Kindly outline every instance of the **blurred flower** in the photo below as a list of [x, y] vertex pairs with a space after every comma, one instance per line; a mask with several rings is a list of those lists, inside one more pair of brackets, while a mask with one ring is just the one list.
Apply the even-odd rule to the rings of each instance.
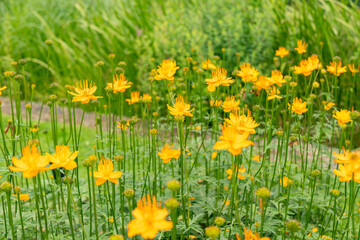
[[346, 126], [347, 123], [352, 122], [350, 115], [351, 113], [350, 111], [345, 109], [346, 110], [342, 109], [340, 111], [336, 111], [334, 115], [333, 116], [334, 118], [338, 120], [338, 124], [342, 127]]
[[222, 107], [224, 108], [224, 112], [230, 112], [234, 110], [238, 110], [241, 108], [239, 107], [238, 107], [240, 103], [240, 100], [235, 100], [235, 97], [233, 96], [228, 96], [224, 102], [223, 101]]
[[243, 82], [254, 82], [256, 81], [259, 74], [259, 72], [253, 67], [251, 67], [250, 63], [242, 63], [244, 64], [240, 65], [240, 69], [237, 73], [237, 76], [241, 77]]
[[216, 66], [210, 62], [212, 61], [208, 59], [207, 60], [202, 62], [202, 68], [205, 70], [211, 69], [212, 70], [216, 69]]
[[127, 130], [127, 127], [131, 126], [130, 125], [129, 121], [130, 123], [129, 119], [128, 121], [121, 121], [123, 122], [117, 121], [117, 128], [125, 130]]
[[119, 183], [117, 179], [121, 177], [123, 173], [119, 171], [112, 171], [114, 170], [113, 163], [110, 159], [102, 159], [99, 164], [98, 167], [98, 171], [94, 171], [93, 173], [93, 177], [97, 179], [96, 181], [96, 185], [101, 185], [107, 181], [107, 180], [116, 184], [120, 184]]
[[185, 102], [183, 97], [182, 96], [178, 96], [176, 99], [176, 101], [173, 107], [167, 105], [170, 114], [176, 117], [177, 116], [187, 116], [192, 117], [193, 115], [191, 112], [195, 109], [191, 109], [191, 106]]
[[293, 101], [292, 105], [288, 104], [289, 109], [289, 111], [291, 107], [291, 112], [296, 113], [300, 115], [301, 115], [309, 110], [306, 108], [307, 102], [303, 102], [301, 98], [297, 98], [297, 96]]
[[270, 80], [271, 84], [275, 84], [279, 86], [280, 88], [284, 82], [285, 84], [286, 82], [286, 81], [283, 77], [283, 76], [279, 70], [274, 70], [276, 71], [272, 71], [271, 77], [267, 80]]
[[327, 66], [327, 71], [334, 75], [339, 76], [343, 73], [344, 73], [348, 70], [345, 69], [348, 67], [344, 66], [342, 68], [342, 62], [340, 61], [332, 61], [334, 62], [330, 62], [330, 66]]
[[82, 104], [86, 104], [89, 103], [90, 100], [96, 100], [103, 97], [93, 95], [97, 89], [97, 87], [91, 83], [89, 84], [87, 80], [83, 80], [85, 81], [81, 81], [80, 84], [77, 83], [75, 88], [74, 89], [75, 93], [68, 91], [68, 93], [74, 96], [72, 102], [79, 102], [79, 100]]
[[[260, 237], [260, 234], [255, 232], [254, 234], [251, 230], [252, 229], [246, 229], [248, 228], [244, 227], [244, 240], [270, 240], [270, 238], [268, 237]], [[236, 240], [241, 240], [240, 236], [237, 233], [236, 236]]]
[[3, 91], [8, 88], [5, 86], [4, 86], [0, 88], [0, 97], [2, 95], [2, 91]]
[[217, 68], [211, 72], [212, 74], [212, 78], [210, 79], [205, 79], [205, 83], [208, 84], [207, 89], [209, 92], [213, 92], [217, 89], [215, 88], [221, 86], [231, 86], [229, 85], [235, 81], [230, 78], [232, 77], [227, 77], [227, 70], [224, 68]]
[[[353, 75], [359, 72], [360, 65], [359, 64], [357, 68], [356, 69], [354, 64], [349, 64], [348, 66], [350, 71], [351, 71]], [[0, 90], [1, 92], [1, 88]]]
[[121, 92], [125, 92], [125, 90], [131, 87], [132, 83], [132, 82], [127, 81], [125, 75], [122, 73], [119, 75], [114, 74], [113, 77], [113, 81], [109, 83], [107, 83], [107, 87], [111, 89], [113, 92], [114, 93]]
[[272, 84], [272, 79], [268, 77], [264, 76], [260, 76], [258, 80], [255, 82], [254, 83], [255, 87], [256, 86], [258, 91], [261, 91], [263, 89], [267, 90], [266, 89], [270, 88], [273, 83]]
[[154, 77], [155, 80], [161, 80], [163, 79], [172, 80], [170, 81], [174, 80], [174, 76], [176, 72], [180, 67], [176, 66], [176, 61], [168, 60], [170, 59], [164, 59], [161, 64], [156, 71], [156, 75]]
[[251, 140], [247, 140], [249, 133], [245, 132], [241, 134], [238, 133], [235, 127], [235, 126], [224, 124], [225, 125], [221, 125], [222, 132], [222, 136], [219, 137], [219, 141], [216, 142], [213, 148], [216, 150], [226, 150], [226, 149], [233, 155], [237, 155], [241, 154], [242, 150], [242, 149], [254, 144]]
[[277, 49], [275, 55], [278, 56], [280, 56], [282, 58], [288, 55], [289, 53], [289, 51], [284, 47], [279, 47], [278, 51]]
[[9, 166], [10, 170], [23, 173], [24, 178], [31, 178], [36, 176], [39, 172], [39, 171], [43, 171], [47, 170], [46, 167], [49, 163], [48, 158], [45, 156], [41, 155], [40, 151], [38, 151], [36, 146], [34, 145], [33, 144], [30, 148], [29, 144], [28, 146], [24, 147], [22, 151], [22, 156], [19, 161], [19, 159], [15, 157], [11, 158], [14, 166]]
[[145, 103], [150, 103], [152, 101], [152, 97], [148, 94], [144, 93], [141, 97], [140, 100]]
[[252, 157], [252, 160], [259, 162], [262, 158], [261, 159], [260, 155], [256, 155]]
[[360, 183], [360, 171], [358, 171], [354, 172], [351, 164], [347, 164], [343, 165], [344, 164], [339, 164], [339, 170], [335, 169], [332, 171], [336, 174], [334, 175], [340, 176], [339, 181], [343, 182], [347, 182], [351, 180], [353, 180]]
[[[241, 180], [245, 180], [246, 178], [246, 176], [242, 175], [242, 174], [246, 172], [246, 169], [242, 167], [244, 166], [242, 164], [238, 170], [238, 174], [237, 178]], [[226, 170], [226, 172], [228, 175], [228, 179], [231, 179], [233, 174], [233, 169], [235, 168], [233, 165], [232, 169], [230, 169]]]
[[56, 152], [52, 155], [48, 153], [46, 155], [48, 159], [48, 161], [52, 163], [52, 164], [48, 169], [64, 168], [68, 170], [71, 170], [77, 167], [77, 163], [75, 161], [78, 155], [78, 151], [73, 152], [73, 153], [69, 151], [69, 146], [60, 145], [56, 145]]
[[140, 92], [138, 91], [134, 91], [132, 92], [131, 93], [131, 99], [126, 99], [126, 103], [127, 101], [129, 105], [131, 105], [135, 103], [138, 103], [140, 100]]
[[158, 153], [158, 156], [162, 159], [164, 163], [166, 163], [170, 162], [171, 159], [177, 159], [179, 158], [181, 153], [180, 149], [171, 149], [170, 145], [169, 144], [165, 144], [164, 148], [161, 149], [161, 152]]
[[298, 40], [297, 43], [297, 48], [294, 49], [298, 52], [298, 54], [306, 53], [306, 47], [309, 45], [307, 44], [301, 40]]
[[19, 200], [24, 201], [28, 201], [30, 198], [28, 194], [19, 194]]
[[210, 105], [211, 107], [215, 106], [218, 107], [222, 105], [222, 100], [210, 100]]
[[147, 198], [144, 197], [137, 202], [137, 207], [132, 211], [132, 215], [133, 215], [135, 219], [131, 220], [128, 225], [128, 237], [132, 238], [136, 235], [141, 235], [142, 238], [147, 239], [154, 239], [159, 231], [164, 230], [164, 231], [171, 230], [174, 224], [170, 221], [167, 221], [166, 218], [169, 213], [167, 209], [160, 209], [155, 196], [152, 197], [152, 203], [151, 198], [148, 193]]
[[39, 125], [38, 124], [34, 124], [32, 128], [29, 128], [30, 131], [34, 133], [36, 133], [39, 129]]
[[277, 94], [280, 94], [280, 90], [278, 89], [274, 86], [273, 86], [271, 90], [268, 93], [268, 100], [272, 100], [276, 98], [277, 99], [282, 99], [282, 97]]
[[327, 111], [331, 109], [331, 108], [336, 104], [332, 102], [322, 101], [322, 103], [324, 107], [325, 110]]

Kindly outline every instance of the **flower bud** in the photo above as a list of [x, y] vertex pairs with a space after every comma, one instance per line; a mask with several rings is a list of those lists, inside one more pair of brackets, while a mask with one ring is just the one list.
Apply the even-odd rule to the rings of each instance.
[[297, 87], [297, 82], [290, 82], [290, 87], [293, 88]]
[[214, 240], [220, 235], [220, 231], [219, 227], [215, 226], [210, 226], [206, 228], [205, 231], [205, 235], [212, 240]]
[[119, 235], [111, 235], [109, 238], [109, 240], [124, 240], [125, 239], [123, 235], [117, 234]]
[[95, 63], [94, 66], [95, 67], [103, 67], [104, 66], [104, 62], [103, 61], [99, 61]]
[[14, 186], [14, 191], [16, 194], [20, 194], [21, 193], [21, 189], [20, 186], [16, 186], [15, 188]]
[[48, 39], [49, 40], [45, 40], [45, 44], [49, 46], [53, 44], [53, 41]]
[[223, 226], [225, 222], [225, 219], [222, 217], [216, 217], [214, 223], [215, 221], [215, 224], [219, 227]]
[[17, 80], [22, 80], [24, 77], [20, 74], [16, 74], [18, 75], [15, 75], [14, 79]]
[[260, 198], [264, 200], [270, 197], [271, 192], [270, 191], [270, 190], [265, 187], [261, 187], [263, 188], [258, 188], [260, 189], [256, 190], [255, 194]]
[[318, 87], [319, 89], [320, 85], [317, 81], [314, 81], [313, 84], [313, 88], [317, 89]]
[[165, 203], [165, 206], [172, 211], [177, 209], [180, 205], [180, 204], [177, 199], [173, 198], [168, 199]]
[[288, 75], [287, 74], [284, 78], [285, 81], [290, 82], [292, 79], [292, 77]]
[[277, 134], [278, 137], [282, 137], [284, 134], [285, 133], [281, 130], [278, 130], [276, 134]]
[[158, 130], [156, 129], [151, 129], [150, 132], [151, 135], [154, 136], [158, 134]]
[[335, 197], [339, 196], [340, 195], [340, 191], [337, 189], [332, 189], [331, 191], [330, 189], [330, 194], [331, 194]]
[[357, 120], [360, 116], [360, 112], [356, 110], [352, 111], [350, 114], [350, 118], [353, 120]]
[[108, 55], [109, 59], [113, 59], [117, 56], [116, 55], [112, 53]]
[[288, 230], [292, 233], [294, 233], [300, 230], [300, 223], [298, 221], [294, 220], [289, 220], [286, 225]]
[[116, 162], [121, 162], [123, 160], [123, 156], [121, 155], [118, 155], [114, 156], [115, 163]]
[[0, 191], [6, 192], [10, 192], [12, 188], [12, 184], [9, 182], [6, 181], [4, 182], [0, 185]]
[[123, 192], [126, 198], [127, 197], [129, 199], [133, 198], [135, 194], [135, 191], [132, 189], [127, 189]]
[[167, 188], [174, 192], [179, 191], [181, 186], [181, 183], [177, 180], [173, 179], [175, 180], [170, 180], [167, 184]]
[[316, 178], [321, 175], [321, 172], [317, 169], [316, 169], [312, 171], [311, 174], [312, 177]]

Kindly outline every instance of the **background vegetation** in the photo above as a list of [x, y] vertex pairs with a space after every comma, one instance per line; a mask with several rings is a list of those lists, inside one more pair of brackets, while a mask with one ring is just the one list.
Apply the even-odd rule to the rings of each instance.
[[[329, 62], [335, 55], [345, 59], [359, 60], [360, 13], [357, 1], [341, 0], [300, 1], [274, 0], [225, 0], [221, 1], [211, 0], [182, 1], [178, 0], [165, 1], [161, 0], [152, 1], [142, 0], [127, 1], [123, 0], [92, 1], [88, 0], [62, 0], [61, 4], [57, 1], [29, 0], [20, 1], [1, 1], [0, 6], [0, 14], [2, 18], [0, 25], [0, 67], [2, 72], [13, 68], [9, 63], [24, 58], [29, 59], [27, 78], [38, 85], [36, 90], [40, 91], [47, 87], [44, 81], [49, 66], [52, 87], [63, 89], [65, 84], [70, 84], [81, 79], [96, 80], [99, 76], [99, 70], [93, 66], [98, 61], [104, 61], [104, 77], [112, 77], [109, 68], [120, 61], [125, 61], [128, 66], [127, 77], [141, 89], [148, 88], [147, 80], [149, 71], [156, 66], [165, 58], [174, 58], [183, 66], [187, 56], [196, 55], [205, 58], [223, 54], [221, 49], [226, 48], [226, 60], [236, 67], [236, 51], [241, 61], [248, 61], [262, 71], [268, 71], [273, 68], [272, 61], [275, 49], [280, 45], [291, 48], [295, 46], [297, 38], [309, 43], [309, 52], [323, 52], [324, 61]], [[47, 45], [43, 42], [50, 38], [54, 43], [48, 56]], [[111, 53], [117, 54], [112, 62], [107, 56]]]

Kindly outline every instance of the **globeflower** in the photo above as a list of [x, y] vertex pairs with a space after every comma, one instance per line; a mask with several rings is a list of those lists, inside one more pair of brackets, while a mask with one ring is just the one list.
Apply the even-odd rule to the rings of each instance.
[[310, 76], [312, 72], [315, 68], [313, 64], [307, 60], [303, 59], [305, 60], [301, 60], [300, 65], [301, 66], [294, 66], [294, 70], [295, 74], [303, 74], [305, 76]]
[[47, 170], [46, 166], [50, 163], [49, 162], [47, 157], [40, 154], [40, 151], [38, 151], [36, 146], [34, 145], [30, 146], [28, 145], [22, 149], [22, 156], [19, 161], [19, 159], [15, 157], [11, 158], [14, 166], [9, 166], [10, 170], [23, 173], [24, 178], [31, 178], [36, 176], [39, 172], [39, 171], [43, 171]]
[[237, 73], [237, 76], [241, 77], [243, 82], [254, 82], [256, 81], [259, 74], [259, 72], [253, 67], [251, 67], [250, 63], [242, 63], [244, 64], [240, 65], [240, 69]]
[[221, 86], [230, 86], [230, 84], [234, 82], [231, 77], [227, 77], [227, 70], [224, 68], [217, 68], [211, 72], [212, 74], [212, 78], [210, 79], [205, 79], [205, 83], [208, 84], [207, 89], [209, 92], [213, 92], [217, 89], [215, 88]]
[[359, 71], [360, 66], [359, 64], [357, 68], [356, 69], [354, 64], [349, 64], [348, 66], [350, 71], [352, 72], [352, 75], [354, 75], [360, 71], [360, 69]]
[[254, 144], [252, 141], [248, 140], [249, 135], [248, 131], [241, 134], [239, 134], [236, 130], [235, 126], [224, 124], [225, 125], [221, 125], [222, 132], [222, 136], [219, 137], [219, 141], [216, 142], [213, 148], [216, 150], [227, 150], [233, 155], [237, 155], [241, 154], [242, 150], [242, 149]]
[[334, 62], [330, 62], [330, 66], [327, 66], [327, 71], [336, 76], [340, 76], [341, 74], [346, 72], [347, 67], [345, 66], [342, 67], [342, 62], [340, 61], [332, 61]]
[[162, 151], [158, 153], [158, 156], [162, 159], [164, 163], [166, 163], [170, 162], [171, 159], [177, 159], [179, 158], [181, 153], [180, 149], [171, 149], [170, 145], [169, 144], [165, 144], [164, 148], [160, 150]]
[[347, 123], [352, 122], [350, 115], [352, 113], [348, 110], [341, 109], [340, 111], [336, 111], [334, 115], [333, 116], [334, 118], [338, 120], [338, 124], [342, 127], [345, 127]]
[[235, 97], [233, 96], [228, 96], [224, 102], [223, 101], [222, 107], [224, 108], [224, 112], [230, 112], [234, 110], [238, 110], [241, 108], [239, 107], [238, 107], [240, 103], [240, 100], [235, 100]]
[[[242, 164], [238, 170], [238, 174], [237, 178], [241, 180], [245, 180], [246, 178], [246, 176], [242, 175], [242, 174], [246, 172], [246, 169], [242, 167], [244, 166]], [[234, 170], [235, 168], [233, 165], [232, 169], [230, 169], [226, 170], [226, 172], [228, 175], [228, 179], [231, 179], [233, 174], [233, 168]]]
[[277, 99], [282, 99], [282, 97], [277, 94], [280, 94], [280, 90], [278, 89], [274, 86], [273, 86], [271, 90], [268, 93], [268, 100], [272, 100], [276, 98]]
[[353, 180], [360, 183], [360, 171], [354, 171], [351, 164], [344, 164], [346, 165], [339, 164], [339, 170], [335, 169], [332, 171], [336, 174], [334, 175], [340, 176], [339, 181], [343, 182], [347, 182], [351, 180]]
[[216, 66], [210, 62], [212, 61], [208, 59], [207, 60], [202, 62], [202, 68], [205, 70], [211, 69], [212, 70], [216, 69]]
[[164, 59], [161, 64], [156, 71], [156, 73], [154, 77], [155, 80], [159, 80], [166, 79], [172, 81], [174, 80], [174, 76], [176, 72], [180, 67], [176, 66], [176, 61], [168, 60], [170, 59]]
[[307, 102], [305, 101], [304, 103], [303, 100], [301, 98], [297, 98], [297, 96], [293, 101], [292, 105], [288, 104], [289, 109], [289, 111], [291, 107], [291, 112], [296, 113], [300, 115], [301, 115], [309, 110], [306, 108]]
[[260, 76], [258, 80], [254, 82], [254, 84], [258, 89], [258, 91], [261, 91], [263, 89], [267, 90], [269, 88], [273, 85], [272, 79], [268, 77], [264, 76]]
[[336, 163], [345, 164], [350, 164], [354, 172], [355, 171], [359, 171], [360, 169], [360, 150], [359, 150], [352, 152], [348, 151], [350, 150], [346, 150], [343, 148], [344, 155], [340, 153], [338, 154], [334, 152], [333, 151], [333, 155], [336, 157], [335, 161]]
[[134, 219], [130, 221], [127, 227], [128, 229], [128, 237], [132, 238], [136, 235], [141, 235], [142, 238], [147, 239], [154, 239], [159, 231], [167, 231], [172, 229], [173, 225], [172, 221], [167, 221], [166, 218], [169, 213], [167, 209], [163, 208], [164, 209], [160, 208], [158, 204], [155, 196], [152, 197], [152, 202], [149, 193], [146, 198], [144, 197], [137, 202], [137, 207], [132, 212]]
[[298, 40], [297, 43], [297, 48], [294, 49], [298, 52], [298, 54], [306, 53], [306, 47], [309, 45], [307, 44], [301, 40]]
[[47, 152], [46, 157], [49, 159], [47, 160], [53, 164], [49, 167], [49, 169], [64, 168], [68, 170], [71, 170], [77, 167], [77, 163], [75, 161], [78, 155], [78, 151], [73, 152], [73, 153], [69, 151], [69, 146], [56, 145], [56, 152], [52, 155], [48, 153]]
[[2, 91], [3, 91], [8, 88], [5, 86], [4, 86], [0, 88], [0, 97], [2, 95]]
[[256, 133], [255, 128], [259, 126], [261, 124], [256, 123], [251, 116], [251, 112], [249, 110], [246, 116], [243, 112], [241, 115], [240, 111], [234, 111], [229, 114], [229, 118], [226, 118], [225, 121], [230, 125], [235, 127], [236, 131], [240, 134], [244, 133], [246, 132], [250, 134], [254, 134]]
[[289, 51], [284, 47], [279, 47], [278, 51], [277, 49], [275, 55], [278, 56], [280, 56], [282, 58], [288, 55], [289, 53]]
[[191, 109], [191, 108], [190, 104], [187, 104], [182, 96], [178, 96], [176, 99], [176, 101], [173, 107], [167, 105], [169, 112], [169, 113], [175, 117], [183, 116], [187, 116], [192, 117], [193, 115], [191, 112], [195, 109]]
[[74, 96], [72, 102], [82, 102], [80, 103], [85, 104], [89, 103], [90, 100], [96, 100], [103, 97], [93, 95], [97, 89], [97, 87], [91, 83], [89, 84], [87, 80], [83, 80], [85, 81], [81, 81], [80, 84], [76, 83], [76, 87], [74, 89], [75, 93], [68, 91], [68, 93]]
[[275, 84], [279, 86], [280, 88], [284, 82], [285, 84], [286, 82], [286, 81], [283, 77], [283, 76], [279, 70], [274, 70], [276, 71], [272, 71], [271, 77], [269, 79], [271, 83], [271, 84]]
[[119, 183], [117, 179], [121, 177], [123, 173], [119, 171], [112, 171], [114, 170], [113, 163], [110, 159], [102, 159], [100, 162], [99, 166], [98, 164], [98, 171], [94, 171], [93, 173], [93, 177], [97, 179], [96, 181], [96, 185], [101, 185], [107, 181], [107, 180], [116, 184], [120, 184]]
[[119, 75], [114, 74], [113, 77], [113, 81], [109, 83], [107, 83], [107, 87], [113, 90], [113, 93], [121, 92], [125, 92], [125, 90], [131, 87], [132, 83], [132, 82], [127, 81], [125, 75], [122, 73]]
[[322, 103], [324, 107], [325, 110], [327, 111], [331, 109], [331, 108], [336, 104], [332, 102], [322, 101]]
[[131, 105], [135, 103], [138, 103], [140, 100], [140, 92], [138, 91], [133, 91], [135, 92], [131, 92], [131, 97], [130, 99], [126, 99], [126, 103], [127, 101], [129, 105]]

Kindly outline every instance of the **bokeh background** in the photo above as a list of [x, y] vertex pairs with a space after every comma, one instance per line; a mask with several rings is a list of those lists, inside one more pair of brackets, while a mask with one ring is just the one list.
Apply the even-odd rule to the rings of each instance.
[[[293, 49], [300, 38], [309, 44], [309, 52], [322, 54], [323, 61], [328, 62], [336, 55], [348, 62], [359, 60], [360, 15], [358, 1], [312, 0], [308, 1], [302, 0], [191, 0], [184, 1], [176, 0], [63, 0], [59, 1], [41, 0], [2, 0], [0, 4], [0, 67], [2, 71], [12, 70], [11, 62], [26, 58], [28, 62], [26, 76], [37, 85], [36, 91], [43, 91], [48, 85], [44, 83], [48, 66], [50, 71], [51, 86], [54, 92], [59, 92], [66, 85], [82, 79], [93, 80], [99, 78], [99, 70], [93, 65], [99, 61], [105, 62], [102, 77], [111, 79], [109, 68], [121, 61], [126, 61], [126, 76], [141, 90], [145, 90], [149, 87], [148, 80], [149, 72], [165, 58], [174, 58], [180, 66], [186, 66], [186, 57], [191, 56], [196, 59], [205, 59], [218, 55], [223, 57], [222, 47], [226, 49], [225, 56], [229, 71], [235, 69], [237, 52], [241, 62], [250, 62], [264, 74], [272, 69], [274, 52], [280, 45]], [[51, 39], [53, 43], [49, 56], [45, 39]], [[107, 57], [111, 52], [117, 55], [113, 61]]]

